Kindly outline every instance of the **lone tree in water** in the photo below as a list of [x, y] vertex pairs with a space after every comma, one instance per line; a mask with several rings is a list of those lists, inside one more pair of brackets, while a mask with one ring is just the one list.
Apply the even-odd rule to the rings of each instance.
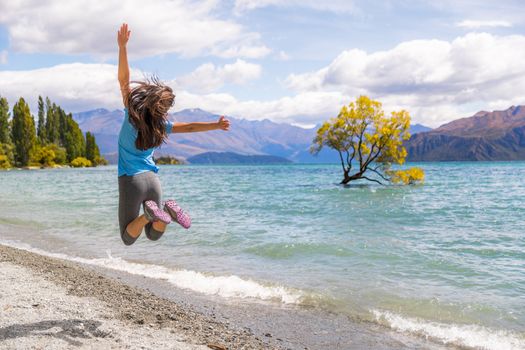
[[[345, 174], [340, 184], [347, 184], [352, 181], [363, 179], [381, 184], [385, 182], [412, 184], [423, 181], [425, 172], [419, 168], [412, 168], [404, 170], [392, 170], [390, 165], [395, 164], [400, 165], [404, 163], [407, 153], [402, 142], [411, 138], [408, 131], [410, 124], [410, 114], [404, 110], [392, 112], [390, 116], [385, 116], [381, 103], [373, 100], [366, 96], [360, 96], [356, 101], [351, 103], [347, 106], [343, 106], [338, 116], [324, 123], [318, 130], [311, 149], [311, 153], [318, 154], [325, 145], [334, 149], [339, 153], [341, 165]], [[371, 172], [373, 177], [368, 177]]]

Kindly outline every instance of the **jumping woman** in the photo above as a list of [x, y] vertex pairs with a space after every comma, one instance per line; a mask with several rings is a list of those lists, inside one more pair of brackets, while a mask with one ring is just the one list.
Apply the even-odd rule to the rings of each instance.
[[[121, 237], [125, 245], [132, 245], [144, 230], [148, 240], [158, 240], [164, 233], [168, 224], [173, 220], [185, 228], [189, 228], [191, 224], [191, 219], [188, 214], [181, 209], [173, 199], [161, 204], [161, 186], [157, 173], [159, 169], [153, 161], [153, 151], [166, 141], [169, 133], [199, 132], [219, 129], [224, 130], [229, 130], [229, 121], [222, 116], [217, 122], [171, 123], [168, 119], [168, 111], [174, 105], [175, 96], [171, 88], [165, 85], [155, 78], [140, 82], [131, 82], [135, 85], [130, 87], [130, 77], [126, 46], [131, 33], [126, 23], [121, 25], [117, 38], [119, 49], [118, 78], [123, 100], [125, 116], [119, 135], [118, 146], [119, 222]], [[144, 213], [139, 215], [142, 204]]]

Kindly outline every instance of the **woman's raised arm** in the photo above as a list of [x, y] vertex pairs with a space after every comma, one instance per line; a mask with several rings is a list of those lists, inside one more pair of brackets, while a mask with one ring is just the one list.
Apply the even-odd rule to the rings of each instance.
[[230, 126], [230, 121], [223, 116], [221, 116], [217, 122], [203, 122], [181, 123], [174, 123], [171, 133], [184, 133], [197, 132], [201, 132], [220, 129], [221, 130], [228, 131]]
[[117, 40], [119, 48], [118, 76], [123, 102], [126, 108], [128, 104], [127, 101], [130, 91], [130, 75], [128, 62], [127, 55], [127, 43], [129, 39], [131, 31], [128, 30], [128, 26], [125, 22], [120, 28], [117, 35]]

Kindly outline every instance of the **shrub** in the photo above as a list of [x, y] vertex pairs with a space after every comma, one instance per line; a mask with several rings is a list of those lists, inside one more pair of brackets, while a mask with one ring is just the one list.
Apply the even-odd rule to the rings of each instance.
[[71, 166], [76, 168], [81, 167], [90, 167], [92, 166], [92, 162], [89, 160], [83, 157], [78, 157], [71, 161]]
[[162, 156], [158, 158], [156, 158], [154, 159], [155, 163], [159, 165], [174, 165], [181, 164], [181, 162], [177, 159], [175, 157], [167, 156]]
[[100, 156], [96, 156], [94, 160], [94, 162], [95, 166], [102, 165], [108, 165], [108, 162], [104, 157]]
[[30, 154], [29, 165], [34, 166], [38, 166], [51, 167], [55, 165], [54, 160], [56, 156], [53, 150], [47, 146], [41, 147], [36, 145]]
[[11, 163], [9, 161], [8, 157], [5, 155], [0, 155], [0, 169], [8, 169], [12, 167]]
[[14, 148], [12, 144], [4, 143], [0, 143], [0, 169], [7, 169], [13, 167], [14, 161], [14, 151], [13, 153]]
[[66, 160], [66, 150], [63, 148], [55, 144], [49, 144], [45, 146], [37, 146], [32, 150], [29, 163], [33, 166], [53, 167], [57, 164], [65, 164]]

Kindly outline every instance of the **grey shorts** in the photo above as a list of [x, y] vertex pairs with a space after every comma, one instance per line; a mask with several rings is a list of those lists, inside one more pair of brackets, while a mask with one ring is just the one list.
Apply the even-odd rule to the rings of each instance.
[[[154, 172], [149, 171], [131, 176], [126, 175], [118, 177], [119, 191], [119, 208], [118, 212], [121, 237], [125, 245], [130, 245], [134, 243], [138, 237], [134, 237], [130, 236], [126, 229], [129, 223], [139, 216], [142, 203], [148, 200], [154, 200], [161, 208], [161, 199], [162, 191], [160, 181], [157, 175]], [[145, 225], [145, 233], [148, 239], [153, 240], [157, 240], [162, 236], [164, 232], [159, 232], [152, 227], [152, 223]]]

